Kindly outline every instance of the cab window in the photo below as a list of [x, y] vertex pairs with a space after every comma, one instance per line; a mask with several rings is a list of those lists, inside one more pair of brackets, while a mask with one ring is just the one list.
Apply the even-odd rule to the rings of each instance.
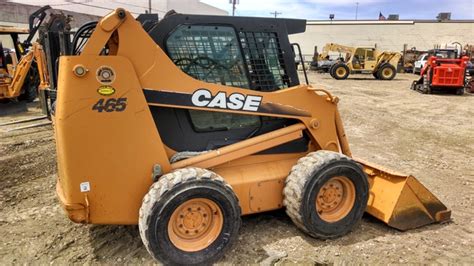
[[[237, 34], [234, 28], [226, 26], [196, 25], [180, 25], [169, 37], [166, 42], [166, 48], [170, 57], [177, 66], [183, 71], [194, 78], [208, 82], [243, 88], [251, 88], [251, 86], [245, 64], [247, 59], [244, 59]], [[189, 110], [189, 116], [195, 132], [206, 132], [220, 130], [228, 130], [240, 128], [259, 127], [261, 123], [260, 118], [256, 116], [205, 111], [193, 110]]]
[[373, 49], [368, 49], [366, 55], [366, 60], [369, 61], [373, 61], [375, 60], [374, 51]]

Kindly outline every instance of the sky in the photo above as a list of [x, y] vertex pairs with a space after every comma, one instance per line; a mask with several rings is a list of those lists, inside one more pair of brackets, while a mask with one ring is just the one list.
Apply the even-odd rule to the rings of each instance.
[[[274, 15], [269, 12], [279, 12], [278, 17], [314, 19], [328, 19], [329, 14], [335, 14], [335, 19], [355, 19], [356, 11], [356, 2], [358, 2], [358, 19], [378, 19], [380, 11], [386, 18], [390, 14], [399, 14], [400, 19], [435, 19], [439, 12], [451, 12], [451, 19], [474, 19], [474, 0], [414, 0], [410, 1], [404, 0], [293, 0], [239, 0], [235, 15], [242, 16], [258, 16], [269, 17]], [[225, 10], [232, 14], [232, 6], [228, 0], [200, 0], [202, 2]]]

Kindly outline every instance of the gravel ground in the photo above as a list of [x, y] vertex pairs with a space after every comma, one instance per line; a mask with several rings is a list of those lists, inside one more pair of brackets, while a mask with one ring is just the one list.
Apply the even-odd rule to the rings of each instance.
[[[295, 263], [316, 264], [330, 264], [367, 263], [371, 264], [410, 263], [474, 264], [474, 205], [474, 94], [459, 96], [446, 94], [422, 95], [409, 89], [413, 75], [401, 74], [393, 81], [378, 81], [369, 76], [355, 75], [346, 80], [335, 81], [329, 75], [310, 73], [309, 78], [313, 84], [322, 85], [341, 99], [339, 106], [354, 156], [407, 173], [413, 174], [452, 210], [453, 221], [442, 225], [432, 225], [406, 232], [400, 232], [390, 228], [367, 215], [351, 234], [335, 240], [321, 241], [309, 237], [297, 229], [283, 211], [278, 211], [244, 217], [239, 239], [234, 249], [223, 258], [222, 263], [243, 264], [253, 263], [272, 264]], [[150, 264], [154, 263], [142, 244], [136, 226], [106, 226], [80, 225], [70, 222], [60, 208], [55, 193], [55, 145], [51, 126], [8, 132], [13, 126], [1, 126], [0, 131], [0, 204], [0, 264], [47, 263], [139, 263]], [[39, 115], [39, 110], [30, 106], [30, 112], [0, 118], [0, 124], [11, 120]]]

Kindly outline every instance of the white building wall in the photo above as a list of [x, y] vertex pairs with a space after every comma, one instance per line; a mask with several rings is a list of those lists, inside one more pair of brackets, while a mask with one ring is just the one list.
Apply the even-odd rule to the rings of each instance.
[[[148, 0], [136, 0], [132, 1], [128, 0], [95, 0], [79, 1], [51, 0], [47, 1], [43, 0], [10, 0], [12, 2], [30, 5], [42, 6], [48, 3], [53, 8], [98, 16], [102, 17], [111, 11], [117, 8], [124, 8], [129, 11], [135, 16], [148, 10]], [[228, 15], [227, 11], [202, 3], [198, 0], [151, 0], [152, 13], [158, 13], [160, 17], [163, 17], [167, 11], [174, 9], [178, 12], [184, 13], [195, 14], [220, 15]]]
[[474, 21], [446, 22], [426, 21], [422, 22], [410, 21], [333, 21], [332, 25], [329, 21], [308, 21], [305, 33], [293, 35], [290, 35], [290, 41], [299, 43], [302, 47], [303, 52], [306, 56], [306, 61], [313, 54], [315, 45], [319, 46], [317, 51], [321, 52], [321, 48], [327, 43], [336, 43], [351, 46], [373, 46], [376, 44], [379, 49], [397, 51], [402, 51], [404, 43], [408, 45], [408, 49], [415, 47], [419, 50], [426, 50], [431, 49], [438, 44], [443, 46], [455, 42], [459, 42], [463, 45], [468, 44], [474, 44]]
[[[135, 16], [141, 13], [145, 13], [148, 4], [148, 0], [126, 1], [128, 0], [106, 1], [94, 0], [77, 2], [83, 4], [75, 4], [61, 0], [49, 0], [48, 2], [56, 12], [64, 10], [66, 14], [73, 15], [74, 19], [71, 24], [74, 29], [89, 21], [96, 20], [110, 12], [116, 8], [122, 7], [130, 11]], [[45, 4], [45, 0], [15, 0], [11, 2], [3, 2], [0, 0], [0, 26], [11, 26], [24, 28], [28, 28], [28, 16]], [[161, 19], [169, 10], [173, 9], [177, 12], [191, 14], [220, 15], [228, 15], [227, 11], [202, 3], [198, 0], [152, 0], [152, 13], [158, 13]], [[0, 35], [0, 40], [5, 48], [12, 48], [13, 44], [10, 36]], [[27, 35], [20, 35], [20, 41], [26, 39]]]
[[181, 0], [177, 1], [175, 0], [167, 0], [167, 10], [173, 9], [179, 13], [191, 14], [214, 15], [224, 15], [222, 16], [228, 15], [228, 12], [226, 11], [201, 2], [197, 0]]

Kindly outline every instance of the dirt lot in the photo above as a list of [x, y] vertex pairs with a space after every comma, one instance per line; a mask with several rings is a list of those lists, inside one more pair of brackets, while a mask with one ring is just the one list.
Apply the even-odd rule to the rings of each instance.
[[[352, 233], [336, 240], [322, 241], [310, 238], [293, 226], [291, 220], [281, 211], [245, 217], [239, 240], [235, 248], [225, 256], [222, 263], [337, 263], [455, 263], [474, 264], [474, 165], [474, 95], [423, 95], [408, 89], [415, 76], [402, 74], [392, 81], [377, 81], [367, 76], [355, 76], [345, 81], [337, 81], [326, 75], [311, 73], [310, 78], [312, 83], [324, 86], [341, 99], [339, 104], [354, 155], [414, 175], [432, 191], [452, 210], [453, 222], [441, 225], [433, 225], [403, 233], [389, 228], [367, 215]], [[68, 220], [59, 207], [55, 194], [55, 145], [51, 126], [8, 132], [4, 131], [14, 126], [2, 126], [0, 132], [0, 264], [47, 263], [154, 263], [141, 242], [136, 226], [98, 226], [74, 224]], [[39, 114], [39, 110], [30, 108], [29, 113], [0, 118], [0, 123]]]

